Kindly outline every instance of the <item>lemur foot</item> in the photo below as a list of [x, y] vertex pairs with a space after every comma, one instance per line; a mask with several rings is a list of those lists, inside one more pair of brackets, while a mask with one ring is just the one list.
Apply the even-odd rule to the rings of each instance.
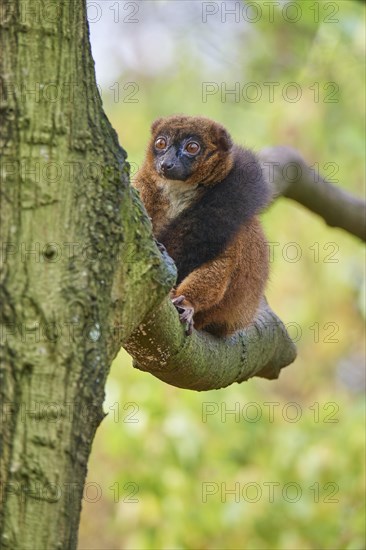
[[172, 302], [176, 308], [179, 314], [180, 322], [186, 324], [186, 330], [185, 328], [186, 335], [192, 334], [193, 327], [194, 325], [193, 321], [194, 309], [186, 300], [185, 296], [181, 295], [174, 298], [173, 297]]

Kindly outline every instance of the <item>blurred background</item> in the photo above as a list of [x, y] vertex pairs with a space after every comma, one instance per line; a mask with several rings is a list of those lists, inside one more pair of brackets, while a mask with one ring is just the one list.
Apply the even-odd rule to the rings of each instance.
[[[266, 297], [287, 326], [298, 347], [298, 359], [275, 381], [256, 379], [218, 391], [196, 393], [173, 388], [131, 367], [131, 359], [123, 350], [113, 363], [107, 386], [105, 410], [108, 414], [99, 429], [93, 447], [84, 497], [79, 549], [365, 549], [364, 489], [365, 411], [365, 337], [364, 246], [343, 231], [327, 227], [321, 219], [294, 202], [280, 198], [262, 217], [271, 248], [271, 275]], [[151, 122], [159, 116], [177, 113], [206, 115], [225, 124], [235, 141], [258, 151], [266, 146], [287, 145], [297, 148], [317, 173], [358, 196], [364, 196], [365, 3], [352, 0], [325, 2], [275, 2], [128, 1], [88, 1], [91, 42], [104, 108], [129, 156], [132, 178], [143, 158]]]

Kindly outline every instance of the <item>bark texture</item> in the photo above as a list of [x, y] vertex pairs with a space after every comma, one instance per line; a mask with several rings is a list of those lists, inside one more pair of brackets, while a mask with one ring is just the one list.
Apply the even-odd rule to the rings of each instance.
[[[135, 194], [128, 186], [128, 172], [124, 153], [103, 112], [94, 77], [94, 67], [90, 51], [85, 2], [78, 0], [62, 0], [50, 3], [16, 0], [1, 3], [0, 40], [0, 135], [1, 167], [0, 348], [0, 480], [0, 548], [10, 550], [71, 549], [76, 547], [81, 500], [88, 459], [95, 431], [103, 416], [104, 385], [111, 361], [123, 341], [153, 306], [161, 301], [173, 283], [150, 237], [150, 225]], [[128, 282], [132, 280], [135, 295], [129, 292]], [[146, 278], [149, 282], [149, 292], [139, 299], [146, 288]]]

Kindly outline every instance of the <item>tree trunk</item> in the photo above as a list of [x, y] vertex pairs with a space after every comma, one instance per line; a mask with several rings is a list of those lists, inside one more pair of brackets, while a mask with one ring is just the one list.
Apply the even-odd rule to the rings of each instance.
[[[1, 548], [28, 550], [75, 548], [87, 462], [96, 428], [103, 417], [104, 386], [110, 363], [123, 342], [144, 316], [166, 294], [173, 280], [164, 269], [151, 241], [146, 249], [150, 228], [134, 194], [128, 186], [128, 171], [123, 151], [103, 112], [95, 83], [94, 68], [90, 52], [85, 0], [63, 0], [53, 3], [14, 0], [0, 3], [0, 75], [1, 219], [0, 302], [0, 390], [1, 408], [0, 471], [1, 475], [0, 528]], [[142, 284], [147, 271], [150, 290], [141, 301]]]

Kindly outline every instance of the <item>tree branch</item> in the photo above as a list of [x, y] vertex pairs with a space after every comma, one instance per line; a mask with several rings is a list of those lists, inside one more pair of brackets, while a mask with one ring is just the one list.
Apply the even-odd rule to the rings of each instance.
[[308, 165], [298, 151], [286, 146], [278, 146], [264, 149], [258, 154], [264, 171], [273, 189], [273, 198], [282, 195], [296, 201], [322, 217], [329, 226], [341, 228], [365, 241], [366, 237], [366, 203], [347, 192], [333, 185], [327, 181]]
[[159, 308], [134, 332], [124, 347], [135, 359], [134, 367], [147, 371], [165, 382], [178, 387], [200, 391], [222, 388], [236, 382], [240, 383], [254, 376], [259, 376], [270, 379], [277, 378], [282, 368], [293, 362], [296, 356], [296, 349], [281, 321], [264, 301], [259, 314], [253, 325], [229, 338], [217, 338], [203, 331], [193, 331], [192, 336], [185, 336], [184, 328], [179, 321], [178, 315], [170, 299], [166, 298]]

